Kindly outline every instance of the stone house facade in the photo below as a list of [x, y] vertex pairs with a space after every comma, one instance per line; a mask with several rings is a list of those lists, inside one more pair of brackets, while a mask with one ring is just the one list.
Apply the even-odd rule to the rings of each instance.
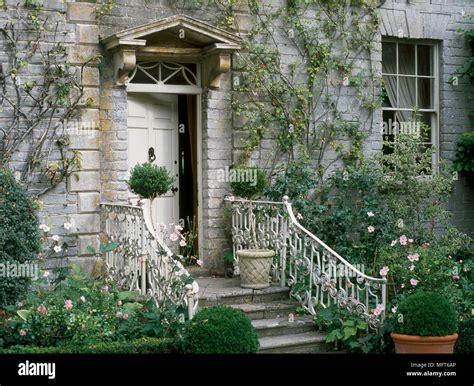
[[[235, 16], [239, 21], [239, 32], [234, 34], [215, 27], [218, 15], [198, 7], [188, 7], [184, 14], [178, 2], [163, 0], [115, 0], [113, 9], [98, 19], [96, 1], [74, 1], [44, 0], [46, 11], [66, 16], [66, 41], [69, 51], [68, 62], [78, 66], [97, 53], [103, 55], [102, 64], [85, 67], [83, 78], [85, 97], [89, 102], [83, 109], [81, 118], [91, 129], [86, 134], [79, 132], [71, 135], [71, 147], [81, 152], [83, 163], [81, 171], [42, 198], [49, 221], [59, 233], [65, 220], [74, 220], [76, 227], [70, 252], [74, 260], [88, 267], [95, 259], [87, 249], [88, 244], [97, 246], [100, 232], [99, 203], [104, 202], [127, 204], [130, 196], [126, 182], [130, 167], [153, 157], [176, 172], [180, 181], [180, 189], [158, 204], [157, 210], [165, 210], [171, 220], [194, 214], [199, 225], [199, 250], [206, 267], [215, 268], [222, 263], [222, 251], [228, 247], [229, 240], [224, 227], [224, 197], [228, 192], [228, 183], [217, 177], [221, 171], [234, 163], [242, 147], [238, 120], [231, 108], [233, 77], [238, 73], [235, 57], [240, 48], [240, 37], [252, 24], [252, 17], [246, 7], [237, 7]], [[471, 0], [387, 0], [380, 2], [379, 14], [382, 22], [375, 43], [377, 49], [374, 59], [379, 73], [385, 72], [383, 65], [382, 40], [400, 56], [403, 42], [434, 45], [430, 54], [437, 70], [432, 74], [432, 118], [436, 123], [434, 141], [442, 158], [453, 159], [458, 135], [473, 129], [468, 114], [472, 106], [472, 85], [463, 80], [455, 87], [447, 81], [472, 52], [456, 30], [474, 28], [474, 18], [465, 16], [474, 11]], [[474, 228], [474, 186], [460, 174], [450, 205], [457, 225], [464, 231], [471, 232]], [[373, 131], [367, 140], [366, 147], [373, 150], [381, 150], [382, 136], [378, 128], [385, 117], [383, 109], [378, 109], [372, 120]], [[263, 146], [259, 157], [263, 159], [270, 143]], [[264, 1], [270, 5], [282, 5], [282, 0]], [[4, 11], [0, 16], [0, 23], [4, 23], [8, 15]], [[290, 49], [285, 56], [290, 61], [292, 53]], [[0, 62], [7, 59], [0, 51]], [[20, 157], [13, 166], [21, 165]], [[415, 48], [422, 54], [424, 48]]]

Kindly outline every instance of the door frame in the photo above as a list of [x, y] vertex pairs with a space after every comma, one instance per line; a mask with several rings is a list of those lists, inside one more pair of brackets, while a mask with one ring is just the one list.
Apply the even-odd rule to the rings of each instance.
[[202, 259], [203, 255], [203, 215], [202, 211], [203, 207], [202, 180], [202, 97], [202, 88], [198, 86], [158, 85], [160, 84], [139, 84], [129, 83], [127, 86], [127, 104], [128, 102], [128, 93], [134, 93], [157, 94], [196, 95], [196, 130], [197, 164], [197, 203], [198, 207], [197, 209], [198, 217], [197, 221], [198, 237], [198, 248], [199, 258]]

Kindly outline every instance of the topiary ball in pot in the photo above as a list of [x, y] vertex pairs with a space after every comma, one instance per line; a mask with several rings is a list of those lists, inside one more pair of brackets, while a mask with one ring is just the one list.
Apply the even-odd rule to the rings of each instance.
[[398, 308], [398, 323], [395, 324], [391, 336], [395, 343], [397, 353], [452, 353], [457, 337], [457, 315], [452, 305], [440, 294], [434, 292], [416, 291], [401, 302]]
[[243, 198], [250, 199], [261, 194], [265, 191], [267, 184], [267, 180], [265, 171], [257, 167], [241, 166], [234, 166], [230, 172], [230, 185], [232, 193]]
[[215, 306], [200, 310], [193, 319], [188, 322], [185, 328], [183, 340], [183, 345], [185, 353], [208, 354], [245, 354], [257, 352], [259, 346], [257, 333], [252, 325], [250, 320], [244, 312], [240, 310], [224, 306]]
[[[16, 181], [11, 171], [0, 166], [0, 265], [6, 270], [15, 264], [21, 264], [30, 263], [37, 259], [41, 244], [41, 239], [38, 220], [35, 212], [37, 208], [28, 196], [25, 188]], [[7, 277], [0, 277], [0, 308], [8, 305], [12, 305], [21, 300], [27, 293], [29, 282], [29, 278], [23, 277]]]
[[152, 164], [147, 162], [148, 163], [138, 164], [132, 168], [130, 178], [127, 183], [131, 191], [146, 199], [152, 200], [159, 196], [166, 194], [172, 187], [175, 180], [165, 167]]

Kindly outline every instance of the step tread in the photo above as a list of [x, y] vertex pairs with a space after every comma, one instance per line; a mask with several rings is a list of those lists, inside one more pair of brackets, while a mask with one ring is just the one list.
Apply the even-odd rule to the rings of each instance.
[[321, 332], [317, 331], [312, 331], [304, 333], [297, 334], [293, 334], [274, 336], [263, 337], [259, 339], [260, 345], [260, 351], [268, 349], [283, 348], [295, 346], [305, 345], [315, 343], [323, 343], [325, 340], [325, 334]]
[[313, 326], [314, 322], [312, 317], [306, 316], [300, 317], [296, 316], [294, 322], [289, 322], [288, 318], [284, 318], [262, 319], [252, 320], [252, 325], [256, 330], [265, 329], [278, 328], [282, 327], [291, 328], [297, 328], [303, 326]]
[[271, 311], [281, 310], [296, 309], [298, 304], [291, 300], [275, 300], [277, 301], [266, 302], [250, 303], [252, 302], [247, 303], [229, 304], [229, 306], [234, 308], [238, 308], [246, 312], [251, 312], [264, 311], [273, 310]]

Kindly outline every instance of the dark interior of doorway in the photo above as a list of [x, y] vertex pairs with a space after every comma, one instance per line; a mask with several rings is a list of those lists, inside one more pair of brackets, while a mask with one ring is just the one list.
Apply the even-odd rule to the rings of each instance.
[[[179, 213], [180, 219], [183, 219], [185, 223], [185, 232], [189, 231], [189, 224], [188, 219], [192, 220], [196, 234], [198, 227], [198, 211], [197, 182], [197, 108], [195, 95], [178, 95], [179, 134], [179, 184], [180, 188], [179, 195]], [[198, 238], [196, 237], [194, 244], [194, 252], [197, 256], [198, 246]]]

